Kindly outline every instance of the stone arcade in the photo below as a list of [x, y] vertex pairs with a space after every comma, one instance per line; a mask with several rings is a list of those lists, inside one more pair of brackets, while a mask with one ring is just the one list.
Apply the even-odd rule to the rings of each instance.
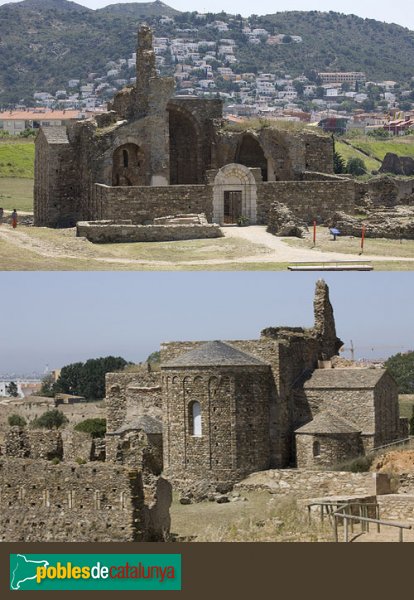
[[297, 216], [307, 221], [329, 217], [333, 209], [353, 214], [355, 189], [353, 182], [333, 175], [333, 145], [330, 137], [306, 130], [290, 132], [267, 126], [254, 130], [231, 131], [224, 125], [221, 100], [174, 96], [174, 79], [157, 75], [150, 27], [143, 26], [139, 29], [137, 55], [137, 84], [119, 91], [106, 113], [67, 126], [46, 128], [40, 131], [36, 140], [34, 205], [36, 226], [69, 227], [80, 221], [129, 221], [133, 225], [151, 225], [156, 218], [179, 214], [205, 214], [209, 222], [221, 225], [235, 223], [240, 216], [247, 217], [250, 223], [267, 224], [272, 201], [284, 202]]

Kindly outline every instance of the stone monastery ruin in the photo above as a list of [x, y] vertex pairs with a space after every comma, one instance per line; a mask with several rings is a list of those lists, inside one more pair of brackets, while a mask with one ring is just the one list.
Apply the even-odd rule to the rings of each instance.
[[329, 468], [379, 447], [408, 438], [408, 421], [399, 417], [397, 386], [385, 369], [344, 367], [335, 358], [342, 343], [336, 334], [335, 322], [327, 285], [321, 280], [316, 285], [313, 327], [269, 327], [255, 340], [168, 342], [161, 345], [161, 369], [109, 373], [106, 377], [106, 403], [107, 433], [104, 439], [93, 439], [87, 434], [65, 429], [48, 431], [11, 427], [6, 434], [0, 457], [1, 508], [0, 515], [0, 539], [4, 541], [153, 541], [165, 539], [170, 527], [169, 510], [173, 489], [183, 492], [202, 486], [213, 491], [227, 489], [254, 473], [268, 471], [307, 498], [328, 492], [373, 493], [366, 474], [329, 473]]
[[179, 214], [206, 215], [208, 222], [220, 225], [236, 223], [239, 217], [246, 217], [251, 224], [268, 224], [273, 200], [287, 205], [297, 217], [308, 222], [315, 218], [326, 219], [335, 209], [352, 215], [355, 195], [354, 181], [333, 175], [333, 143], [330, 137], [311, 131], [285, 131], [272, 127], [263, 127], [259, 131], [251, 130], [230, 131], [224, 124], [221, 100], [174, 95], [174, 79], [157, 75], [150, 27], [141, 26], [138, 37], [137, 60], [137, 83], [118, 92], [107, 112], [87, 120], [60, 127], [49, 127], [40, 131], [36, 140], [34, 205], [36, 226], [73, 227], [78, 221], [89, 222], [99, 221], [137, 225], [152, 225], [155, 219]]

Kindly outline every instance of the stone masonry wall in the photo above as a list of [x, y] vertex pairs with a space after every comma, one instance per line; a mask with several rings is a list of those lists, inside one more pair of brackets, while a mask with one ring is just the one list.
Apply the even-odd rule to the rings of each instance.
[[310, 471], [306, 469], [293, 469], [291, 470], [271, 470], [252, 474], [234, 487], [238, 489], [264, 489], [273, 494], [291, 495], [300, 498], [313, 498], [334, 495], [375, 495], [376, 491], [375, 479], [372, 473], [356, 473], [333, 471]]
[[6, 458], [0, 461], [1, 508], [0, 513], [0, 540], [6, 542], [68, 541], [72, 542], [143, 541], [158, 541], [169, 528], [169, 508], [171, 501], [171, 487], [165, 479], [155, 478], [145, 488], [141, 472], [107, 464], [78, 465], [74, 463], [54, 465], [44, 461]]
[[[266, 468], [269, 464], [269, 399], [268, 395], [269, 371], [267, 366], [245, 367], [228, 366], [222, 367], [167, 369], [163, 372], [164, 379], [163, 412], [166, 416], [163, 429], [164, 457], [164, 471], [170, 480], [183, 480], [196, 478], [219, 482], [236, 481], [250, 472]], [[191, 428], [191, 407], [194, 400], [200, 404], [201, 414], [201, 436], [193, 435]]]
[[349, 214], [354, 214], [354, 181], [284, 181], [259, 183], [257, 187], [257, 223], [267, 225], [269, 216], [269, 209], [272, 202], [277, 201], [287, 205], [290, 210], [300, 218], [311, 224], [315, 218], [318, 222], [322, 222], [327, 218], [337, 209]]
[[86, 238], [90, 241], [96, 243], [150, 242], [158, 242], [197, 239], [208, 239], [212, 238], [223, 237], [223, 233], [217, 224], [195, 225], [146, 225], [118, 224], [111, 221], [106, 221], [88, 222], [82, 221], [77, 223], [77, 236]]
[[[377, 497], [380, 509], [380, 519], [396, 521], [410, 524], [414, 523], [414, 495], [404, 494], [389, 494]], [[395, 539], [398, 540], [398, 531], [395, 529]]]
[[97, 207], [97, 214], [95, 218], [114, 221], [118, 220], [131, 219], [133, 224], [148, 224], [155, 218], [176, 214], [205, 213], [209, 223], [212, 219], [212, 187], [202, 185], [185, 185], [158, 187], [111, 187], [97, 184], [95, 187]]
[[[362, 453], [360, 434], [356, 433], [329, 435], [311, 435], [296, 433], [296, 454], [297, 466], [300, 468], [319, 469], [325, 467], [332, 467], [357, 456]], [[318, 443], [320, 450], [317, 456], [314, 455], [314, 443]]]

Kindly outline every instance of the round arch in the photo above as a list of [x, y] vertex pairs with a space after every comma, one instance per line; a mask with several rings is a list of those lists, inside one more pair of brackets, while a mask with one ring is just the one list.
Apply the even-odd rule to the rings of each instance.
[[202, 160], [202, 138], [199, 125], [193, 115], [183, 107], [173, 104], [168, 107], [169, 116], [170, 176], [170, 185], [191, 184], [201, 184], [203, 179]]
[[218, 172], [214, 180], [213, 191], [213, 222], [221, 225], [235, 223], [239, 217], [243, 216], [249, 219], [250, 224], [256, 224], [257, 198], [257, 189], [256, 182], [252, 173], [246, 166], [235, 163], [231, 163], [221, 168]]

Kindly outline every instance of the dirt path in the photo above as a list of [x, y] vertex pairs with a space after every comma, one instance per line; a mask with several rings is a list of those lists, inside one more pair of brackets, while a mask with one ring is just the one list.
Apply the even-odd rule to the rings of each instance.
[[[58, 241], [35, 238], [30, 235], [30, 230], [23, 227], [13, 230], [9, 225], [5, 225], [0, 228], [0, 238], [18, 247], [35, 253], [46, 258], [62, 258], [82, 260], [86, 261], [91, 260], [109, 264], [120, 264], [162, 266], [180, 265], [181, 266], [230, 264], [261, 263], [276, 263], [347, 261], [355, 259], [354, 255], [332, 252], [324, 252], [309, 248], [297, 248], [289, 246], [282, 239], [267, 233], [264, 226], [236, 227], [224, 228], [224, 235], [228, 238], [239, 238], [266, 249], [268, 251], [248, 256], [242, 256], [232, 259], [224, 258], [183, 261], [175, 261], [177, 262], [142, 259], [133, 259], [118, 257], [103, 257], [97, 254], [95, 246], [83, 238], [75, 238], [73, 230], [64, 230]], [[414, 261], [414, 258], [364, 255], [363, 259], [369, 261]]]

